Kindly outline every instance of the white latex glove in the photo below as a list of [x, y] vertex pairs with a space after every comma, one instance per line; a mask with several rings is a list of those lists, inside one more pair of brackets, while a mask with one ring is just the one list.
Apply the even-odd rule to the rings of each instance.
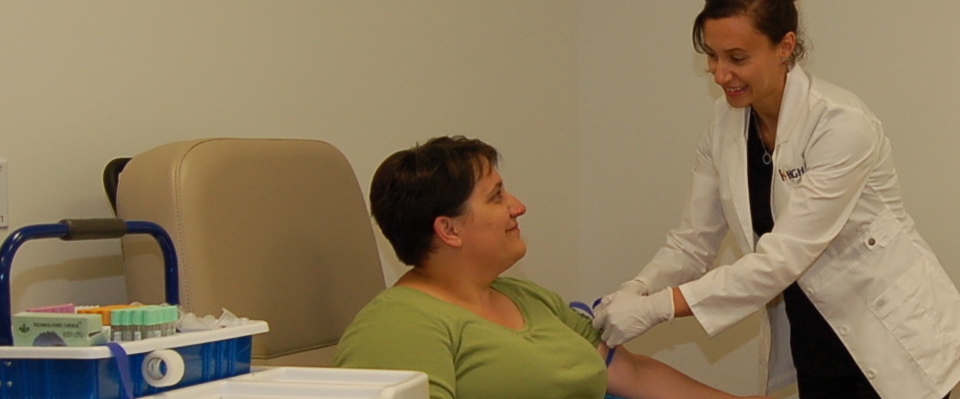
[[[637, 296], [645, 296], [649, 294], [649, 290], [643, 281], [632, 279], [621, 284], [617, 290], [601, 298], [600, 302], [594, 306], [593, 310], [595, 315], [599, 315], [615, 298], [619, 297], [634, 298]], [[594, 317], [593, 322], [593, 327], [602, 330], [604, 327], [605, 320], [602, 320], [598, 317]]]
[[594, 327], [603, 330], [602, 339], [610, 348], [615, 347], [645, 332], [650, 328], [660, 323], [674, 319], [674, 308], [672, 286], [650, 295], [643, 295], [639, 292], [626, 290], [622, 288], [609, 296], [610, 300], [605, 297], [596, 310], [596, 316], [593, 322]]

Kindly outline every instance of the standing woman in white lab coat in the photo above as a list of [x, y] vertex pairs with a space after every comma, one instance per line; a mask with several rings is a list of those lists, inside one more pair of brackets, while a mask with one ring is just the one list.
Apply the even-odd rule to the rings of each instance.
[[[714, 335], [766, 306], [768, 319], [761, 337], [767, 352], [760, 361], [767, 372], [767, 390], [776, 389], [796, 380], [801, 399], [830, 398], [941, 399], [960, 381], [960, 295], [904, 209], [889, 144], [878, 119], [853, 93], [808, 75], [797, 63], [805, 54], [794, 0], [707, 0], [693, 27], [694, 48], [707, 56], [707, 68], [725, 94], [716, 103], [708, 130], [698, 145], [691, 194], [678, 227], [669, 232], [666, 243], [638, 275], [604, 298], [594, 321], [609, 346], [616, 346], [671, 318], [693, 315], [709, 335]], [[729, 232], [744, 255], [731, 264], [712, 268], [721, 240]]]

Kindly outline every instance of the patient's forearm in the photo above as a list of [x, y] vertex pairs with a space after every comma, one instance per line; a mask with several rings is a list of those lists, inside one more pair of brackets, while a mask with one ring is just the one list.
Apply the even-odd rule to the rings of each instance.
[[[675, 399], [688, 398], [717, 399], [730, 399], [738, 397], [710, 387], [693, 379], [677, 370], [655, 359], [645, 356], [631, 353], [620, 347], [616, 353], [608, 371], [608, 392], [613, 395], [634, 399]], [[601, 344], [600, 353], [606, 356], [606, 347]]]

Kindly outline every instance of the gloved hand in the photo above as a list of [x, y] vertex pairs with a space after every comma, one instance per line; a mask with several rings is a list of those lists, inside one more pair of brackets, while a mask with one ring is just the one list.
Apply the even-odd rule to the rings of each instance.
[[[601, 300], [594, 306], [593, 313], [598, 314], [604, 310], [616, 297], [622, 297], [633, 298], [637, 296], [645, 296], [649, 294], [649, 290], [646, 284], [642, 281], [634, 279], [630, 279], [621, 284], [617, 290], [601, 298]], [[593, 319], [593, 326], [598, 329], [604, 329], [603, 321], [598, 321], [598, 317]]]
[[596, 310], [596, 316], [593, 321], [594, 327], [603, 330], [602, 339], [609, 347], [613, 348], [645, 332], [650, 328], [660, 323], [671, 320], [674, 316], [673, 289], [669, 287], [650, 295], [645, 295], [635, 289], [636, 285], [632, 285], [633, 290], [622, 286], [620, 290], [604, 298]]
[[606, 296], [609, 297], [619, 292], [623, 292], [634, 293], [645, 296], [650, 294], [649, 289], [645, 283], [640, 280], [632, 279], [624, 282], [620, 286], [616, 292]]

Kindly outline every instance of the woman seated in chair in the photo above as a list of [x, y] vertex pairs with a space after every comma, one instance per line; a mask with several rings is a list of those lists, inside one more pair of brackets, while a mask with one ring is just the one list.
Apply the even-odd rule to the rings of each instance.
[[373, 216], [401, 261], [412, 266], [394, 285], [377, 296], [357, 316], [340, 341], [336, 361], [339, 367], [417, 370], [429, 375], [431, 399], [512, 398], [570, 398], [601, 399], [606, 394], [629, 398], [731, 398], [735, 397], [708, 387], [654, 359], [617, 348], [606, 366], [608, 350], [587, 318], [570, 308], [557, 294], [528, 281], [499, 276], [525, 255], [526, 248], [517, 219], [527, 211], [524, 204], [506, 190], [497, 168], [498, 151], [479, 140], [458, 136], [434, 138], [422, 145], [390, 155], [376, 170], [371, 187], [370, 200]]

